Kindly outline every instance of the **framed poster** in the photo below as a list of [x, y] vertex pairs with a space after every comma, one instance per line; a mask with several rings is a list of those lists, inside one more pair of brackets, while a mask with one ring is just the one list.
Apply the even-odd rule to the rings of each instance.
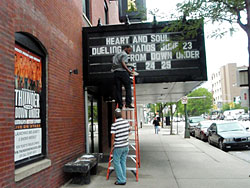
[[42, 62], [41, 57], [27, 50], [16, 44], [15, 47], [15, 105], [15, 129], [14, 136], [15, 140], [14, 149], [14, 161], [17, 162], [42, 154], [42, 137], [41, 114], [41, 103], [42, 79]]

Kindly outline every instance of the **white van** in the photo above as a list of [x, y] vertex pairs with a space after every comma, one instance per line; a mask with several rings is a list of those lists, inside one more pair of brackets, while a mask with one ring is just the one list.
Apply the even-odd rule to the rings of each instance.
[[[223, 115], [225, 116], [225, 119], [234, 119], [234, 120], [238, 119], [239, 116], [243, 114], [244, 114], [245, 110], [244, 112], [244, 109], [235, 109], [233, 110], [228, 110], [224, 111]], [[229, 117], [231, 118], [226, 118]]]

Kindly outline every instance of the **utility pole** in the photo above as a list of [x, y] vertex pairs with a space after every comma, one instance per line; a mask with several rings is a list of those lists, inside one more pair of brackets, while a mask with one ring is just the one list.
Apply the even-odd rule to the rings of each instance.
[[188, 122], [187, 123], [188, 118], [187, 114], [187, 110], [186, 105], [188, 104], [184, 104], [185, 119], [185, 133], [184, 138], [190, 138], [190, 134]]
[[206, 96], [190, 97], [184, 96], [182, 99], [182, 104], [184, 105], [185, 119], [185, 131], [184, 138], [190, 138], [190, 136], [189, 125], [187, 121], [188, 121], [187, 111], [187, 107], [186, 106], [188, 102], [188, 99], [199, 99], [206, 98]]
[[186, 106], [188, 102], [188, 98], [189, 97], [185, 96], [180, 100], [182, 100], [182, 104], [184, 105], [185, 121], [185, 127], [184, 138], [190, 138], [189, 126], [187, 120], [188, 120], [187, 113], [187, 107]]
[[248, 106], [249, 120], [250, 118], [250, 58], [249, 56], [249, 60], [248, 73], [248, 102], [249, 102]]

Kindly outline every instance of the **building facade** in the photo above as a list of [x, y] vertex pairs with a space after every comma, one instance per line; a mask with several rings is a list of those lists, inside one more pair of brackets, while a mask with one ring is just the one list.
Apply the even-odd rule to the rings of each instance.
[[[212, 74], [212, 91], [214, 100], [214, 104], [219, 108], [222, 108], [222, 105], [226, 103], [238, 102], [242, 102], [240, 100], [244, 100], [244, 97], [243, 98], [244, 92], [241, 90], [244, 88], [238, 87], [237, 82], [237, 75], [238, 69], [242, 68], [241, 67], [237, 67], [237, 63], [229, 63], [229, 64], [222, 66], [218, 72]], [[243, 106], [245, 105], [244, 101], [243, 102]]]
[[[0, 39], [0, 120], [0, 187], [59, 187], [72, 177], [63, 172], [62, 168], [65, 163], [86, 152], [86, 141], [85, 122], [85, 103], [84, 86], [82, 74], [82, 48], [82, 27], [90, 27], [97, 24], [100, 17], [102, 24], [114, 24], [119, 23], [118, 12], [118, 2], [106, 0], [101, 1], [85, 0], [60, 1], [56, 0], [35, 1], [17, 0], [0, 1], [1, 26]], [[104, 115], [108, 105], [99, 98]], [[103, 123], [108, 124], [104, 118]]]
[[214, 104], [220, 105], [220, 103], [222, 100], [222, 96], [221, 81], [221, 76], [220, 71], [217, 72], [212, 74], [212, 91], [214, 100]]

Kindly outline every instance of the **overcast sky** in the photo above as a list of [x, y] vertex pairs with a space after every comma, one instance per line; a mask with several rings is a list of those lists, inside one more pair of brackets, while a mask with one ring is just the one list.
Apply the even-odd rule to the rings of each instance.
[[[211, 77], [212, 73], [219, 71], [220, 67], [229, 63], [237, 63], [237, 66], [248, 65], [247, 37], [246, 33], [238, 26], [238, 31], [231, 36], [229, 34], [221, 39], [217, 38], [218, 39], [212, 38], [205, 38], [206, 52], [207, 67], [208, 77], [208, 82], [202, 85], [211, 90]], [[146, 0], [147, 8], [148, 10], [152, 10], [156, 8], [161, 12], [166, 15], [169, 13], [174, 11], [178, 2], [183, 2], [183, 0]], [[211, 25], [205, 25], [204, 31], [206, 37], [212, 30], [216, 29], [216, 25], [209, 24]], [[148, 15], [148, 21], [152, 21], [152, 16]], [[161, 19], [166, 21], [166, 17]], [[161, 18], [156, 18], [159, 19]]]

